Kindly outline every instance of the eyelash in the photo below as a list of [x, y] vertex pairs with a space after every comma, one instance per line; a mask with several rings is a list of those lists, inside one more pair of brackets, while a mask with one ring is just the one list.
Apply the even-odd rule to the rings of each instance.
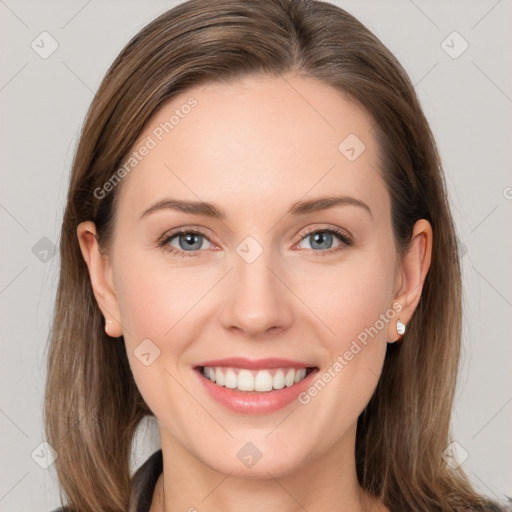
[[[165, 234], [157, 243], [158, 247], [159, 247], [176, 256], [183, 257], [202, 257], [197, 254], [203, 251], [190, 251], [187, 255], [187, 251], [180, 250], [170, 246], [169, 242], [177, 236], [185, 234], [201, 235], [209, 241], [210, 241], [207, 235], [199, 230], [196, 230], [183, 228], [169, 234]], [[300, 238], [299, 243], [308, 236], [315, 233], [324, 233], [336, 235], [341, 240], [342, 244], [336, 247], [324, 250], [316, 251], [310, 249], [316, 256], [327, 256], [342, 250], [343, 248], [352, 246], [353, 242], [344, 232], [335, 228], [331, 228], [321, 229], [317, 228], [299, 234]]]

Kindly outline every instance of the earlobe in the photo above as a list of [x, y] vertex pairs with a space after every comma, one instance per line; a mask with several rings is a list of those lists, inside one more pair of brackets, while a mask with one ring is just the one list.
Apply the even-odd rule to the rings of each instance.
[[109, 257], [105, 254], [101, 254], [98, 242], [95, 224], [91, 221], [87, 221], [79, 224], [77, 228], [77, 235], [82, 255], [87, 266], [94, 295], [100, 309], [105, 318], [105, 330], [108, 335], [112, 337], [119, 337], [123, 334], [120, 318], [119, 305], [112, 277], [112, 271]]
[[394, 342], [401, 338], [405, 331], [405, 327], [410, 320], [420, 300], [426, 276], [430, 267], [432, 251], [433, 237], [432, 229], [430, 223], [424, 219], [419, 219], [414, 226], [410, 247], [402, 259], [400, 273], [398, 277], [401, 281], [400, 291], [398, 296], [394, 299], [401, 307], [396, 322], [390, 323], [390, 330], [388, 333], [388, 338], [389, 342]]

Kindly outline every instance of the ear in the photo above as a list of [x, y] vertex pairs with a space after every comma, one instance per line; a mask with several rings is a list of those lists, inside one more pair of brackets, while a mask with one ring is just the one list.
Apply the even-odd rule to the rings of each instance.
[[432, 230], [430, 223], [424, 219], [419, 219], [414, 226], [410, 248], [402, 258], [400, 268], [394, 288], [399, 290], [394, 300], [395, 303], [400, 304], [401, 308], [397, 313], [394, 320], [388, 324], [388, 339], [390, 343], [396, 341], [402, 337], [397, 331], [396, 320], [400, 319], [403, 324], [407, 325], [412, 317], [415, 310], [420, 300], [425, 278], [430, 267], [433, 237]]
[[88, 269], [94, 295], [100, 309], [106, 320], [105, 330], [108, 335], [112, 337], [118, 337], [123, 334], [122, 327], [120, 323], [120, 312], [118, 300], [115, 291], [111, 266], [109, 258], [107, 254], [101, 254], [98, 242], [95, 224], [91, 221], [87, 221], [79, 224], [77, 228], [77, 234], [82, 254]]

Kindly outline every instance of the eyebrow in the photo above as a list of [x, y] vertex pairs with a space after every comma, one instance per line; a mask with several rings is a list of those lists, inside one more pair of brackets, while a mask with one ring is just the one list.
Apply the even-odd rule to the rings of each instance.
[[[211, 203], [199, 201], [185, 201], [167, 198], [157, 202], [144, 211], [140, 217], [141, 219], [154, 212], [167, 209], [174, 210], [195, 215], [200, 215], [223, 220], [226, 218], [226, 214], [222, 209]], [[287, 214], [298, 215], [303, 215], [313, 212], [322, 211], [337, 206], [343, 206], [348, 205], [360, 207], [367, 211], [373, 220], [372, 210], [365, 202], [350, 196], [326, 196], [309, 200], [297, 201], [291, 205]]]

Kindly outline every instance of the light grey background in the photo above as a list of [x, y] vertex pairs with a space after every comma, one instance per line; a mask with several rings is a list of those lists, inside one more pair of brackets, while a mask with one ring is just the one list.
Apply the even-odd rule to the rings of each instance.
[[[85, 113], [107, 68], [131, 36], [159, 14], [179, 2], [153, 1], [45, 1], [0, 0], [0, 135], [1, 157], [0, 218], [1, 233], [0, 276], [1, 345], [0, 368], [0, 511], [48, 511], [59, 504], [55, 471], [39, 467], [47, 459], [43, 448], [42, 407], [45, 377], [45, 349], [58, 272], [58, 255], [51, 256], [52, 244], [57, 244], [72, 157]], [[512, 251], [511, 223], [512, 203], [512, 58], [512, 4], [511, 0], [389, 1], [333, 1], [359, 18], [394, 52], [412, 78], [439, 145], [460, 240], [468, 248], [463, 258], [465, 294], [464, 356], [453, 420], [454, 437], [468, 456], [462, 465], [480, 492], [501, 500], [512, 495], [512, 375], [511, 369]], [[160, 445], [153, 419], [141, 427], [133, 460], [134, 469]], [[30, 45], [39, 43], [39, 51], [50, 49], [50, 40], [40, 41], [45, 30], [59, 43], [55, 52], [44, 60]], [[464, 46], [466, 40], [470, 47], [457, 58], [453, 58]]]

